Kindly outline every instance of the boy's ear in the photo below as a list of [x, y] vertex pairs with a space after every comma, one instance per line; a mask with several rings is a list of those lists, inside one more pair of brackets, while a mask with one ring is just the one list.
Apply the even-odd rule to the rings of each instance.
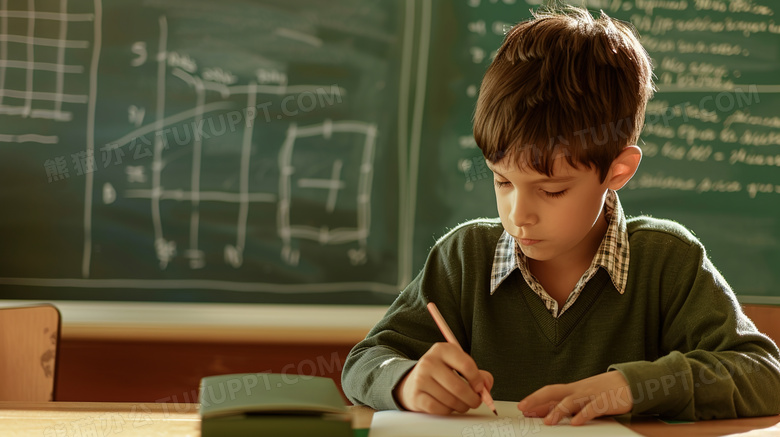
[[623, 187], [633, 176], [637, 170], [642, 157], [642, 151], [637, 145], [631, 145], [624, 148], [622, 152], [613, 160], [606, 181], [608, 188], [616, 191]]

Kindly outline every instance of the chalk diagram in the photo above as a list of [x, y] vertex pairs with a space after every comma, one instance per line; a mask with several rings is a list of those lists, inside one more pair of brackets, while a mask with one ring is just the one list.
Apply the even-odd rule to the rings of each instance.
[[[277, 234], [282, 243], [281, 258], [288, 265], [298, 265], [301, 255], [295, 240], [311, 240], [323, 245], [354, 243], [358, 245], [344, 250], [345, 260], [354, 265], [365, 264], [370, 224], [370, 198], [377, 127], [372, 124], [353, 120], [337, 121], [325, 119], [318, 123], [299, 125], [294, 120], [290, 120], [286, 135], [278, 156], [279, 175], [278, 192], [250, 192], [250, 169], [253, 133], [267, 125], [258, 121], [263, 116], [258, 109], [258, 96], [267, 95], [277, 96], [310, 94], [327, 86], [317, 85], [260, 84], [253, 80], [246, 84], [227, 84], [206, 80], [191, 69], [172, 63], [168, 45], [168, 26], [166, 17], [159, 18], [160, 35], [156, 54], [145, 53], [134, 61], [139, 65], [148, 60], [157, 63], [155, 119], [145, 125], [139, 108], [129, 107], [131, 118], [136, 118], [136, 129], [106, 145], [104, 149], [115, 150], [129, 145], [139, 137], [153, 135], [150, 175], [146, 175], [146, 168], [130, 165], [125, 168], [128, 182], [150, 182], [151, 188], [118, 190], [108, 182], [102, 188], [102, 202], [108, 206], [119, 197], [149, 200], [154, 234], [154, 250], [161, 270], [165, 270], [176, 257], [183, 256], [192, 270], [206, 267], [206, 255], [199, 241], [201, 234], [201, 205], [207, 202], [237, 203], [239, 209], [235, 219], [236, 239], [225, 244], [222, 256], [225, 264], [237, 268], [243, 265], [250, 205], [254, 203], [276, 204]], [[201, 132], [193, 132], [191, 146], [192, 151], [190, 189], [167, 189], [162, 182], [168, 163], [165, 154], [170, 127], [191, 119], [194, 129], [202, 129], [204, 120], [212, 112], [229, 110], [242, 117], [239, 126], [241, 141], [238, 192], [201, 190], [204, 142], [209, 138]], [[308, 221], [299, 223], [293, 213], [296, 190], [304, 189], [317, 192], [323, 214], [333, 214], [345, 188], [345, 172], [358, 172], [349, 180], [357, 180], [356, 198], [348, 200], [357, 213], [349, 226], [330, 227], [326, 225], [313, 226]], [[349, 155], [360, 155], [360, 165], [345, 166], [343, 160], [332, 154], [323, 156], [323, 160], [330, 160], [328, 177], [305, 177], [296, 160], [296, 151], [310, 140], [329, 141], [335, 135], [349, 135], [354, 148]], [[186, 202], [190, 204], [189, 235], [185, 242], [167, 238], [161, 206], [162, 202]], [[194, 94], [196, 103], [193, 108], [173, 114], [166, 114], [166, 84], [173, 77], [188, 85]], [[234, 107], [237, 95], [244, 100], [239, 108]], [[85, 258], [85, 266], [91, 261]]]
[[[72, 36], [72, 34], [93, 36], [94, 13], [69, 13], [67, 1], [63, 1], [50, 10], [36, 10], [34, 2], [26, 2], [27, 9], [8, 10], [8, 0], [1, 0], [0, 5], [0, 120], [7, 117], [16, 119], [0, 123], [0, 142], [19, 143], [58, 144], [60, 139], [56, 133], [63, 125], [73, 121], [73, 113], [69, 108], [75, 105], [77, 111], [83, 110], [83, 106], [92, 103], [88, 90], [90, 79], [89, 51], [94, 46], [87, 40]], [[45, 21], [47, 29], [56, 29], [56, 34], [49, 32], [43, 37], [35, 25]], [[33, 125], [18, 122], [19, 118], [35, 120], [35, 131], [53, 133], [45, 135], [23, 129], [32, 129]], [[83, 64], [75, 63], [73, 59], [84, 60]]]

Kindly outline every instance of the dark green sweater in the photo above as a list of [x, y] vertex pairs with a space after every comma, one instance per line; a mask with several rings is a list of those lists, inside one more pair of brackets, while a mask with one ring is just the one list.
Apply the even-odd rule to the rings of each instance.
[[547, 310], [539, 297], [532, 292], [517, 269], [490, 295], [490, 277], [495, 248], [503, 229], [498, 220], [476, 220], [460, 226], [439, 240], [431, 251], [422, 271], [397, 298], [383, 318], [349, 354], [342, 375], [343, 389], [351, 401], [378, 409], [398, 408], [391, 391], [434, 342], [445, 341], [425, 308], [428, 301], [435, 302], [466, 352], [473, 357], [480, 369], [490, 371], [496, 380], [491, 393], [495, 400], [518, 401], [544, 385], [572, 382], [610, 370], [621, 371], [628, 381], [634, 401], [632, 414], [658, 414], [669, 418], [692, 420], [778, 414], [780, 410], [780, 352], [775, 344], [760, 333], [743, 313], [731, 289], [706, 256], [704, 248], [690, 232], [674, 222], [643, 217], [627, 220], [630, 249], [629, 277], [625, 294], [619, 294], [605, 271], [600, 269], [573, 305], [556, 320]]

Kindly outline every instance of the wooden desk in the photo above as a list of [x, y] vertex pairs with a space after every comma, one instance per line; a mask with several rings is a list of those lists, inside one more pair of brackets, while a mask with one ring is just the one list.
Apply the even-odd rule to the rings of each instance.
[[103, 403], [69, 402], [34, 403], [0, 402], [0, 428], [2, 435], [52, 437], [105, 437], [117, 435], [123, 437], [149, 436], [194, 437], [200, 436], [200, 420], [197, 410], [197, 404], [135, 403]]
[[[123, 437], [145, 436], [200, 437], [200, 423], [196, 404], [148, 403], [94, 403], [72, 402], [32, 403], [0, 402], [0, 430], [6, 435], [53, 437], [109, 436], [116, 435]], [[718, 436], [772, 427], [780, 423], [780, 416], [731, 420], [705, 421], [691, 424], [669, 425], [653, 420], [634, 420], [626, 425], [639, 434], [650, 437], [702, 436]], [[356, 429], [369, 427], [373, 413], [371, 409], [364, 407], [351, 407], [354, 415], [353, 425]]]

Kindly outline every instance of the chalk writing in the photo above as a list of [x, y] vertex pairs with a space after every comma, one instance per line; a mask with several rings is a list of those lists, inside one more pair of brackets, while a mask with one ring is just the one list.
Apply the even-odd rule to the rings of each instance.
[[706, 193], [739, 193], [747, 191], [748, 195], [753, 199], [756, 192], [775, 192], [780, 193], [780, 185], [766, 184], [757, 183], [753, 182], [746, 184], [736, 180], [716, 179], [705, 177], [700, 179], [694, 178], [685, 178], [677, 176], [672, 176], [661, 173], [654, 174], [642, 174], [632, 180], [626, 187], [631, 190], [640, 189], [657, 189], [696, 192], [701, 194]]
[[761, 146], [780, 145], [780, 132], [774, 131], [760, 131], [746, 130], [740, 137], [739, 142], [744, 145]]
[[667, 127], [672, 120], [679, 118], [684, 122], [688, 122], [691, 119], [709, 123], [717, 123], [721, 120], [717, 112], [708, 110], [694, 105], [689, 102], [685, 102], [671, 106], [668, 101], [660, 100], [654, 100], [647, 103], [646, 113], [648, 117], [647, 122], [649, 124], [661, 123]]
[[732, 150], [728, 163], [733, 164], [739, 163], [758, 166], [775, 166], [780, 167], [780, 154], [772, 155], [767, 155], [756, 153], [749, 153], [743, 148]]
[[747, 186], [747, 191], [750, 198], [755, 198], [759, 194], [780, 194], [780, 185], [777, 185], [769, 183], [748, 183]]
[[662, 9], [674, 11], [680, 11], [688, 8], [689, 2], [685, 0], [635, 0], [635, 7], [643, 11], [648, 15], [652, 15], [655, 9]]
[[167, 55], [167, 59], [169, 67], [175, 67], [180, 68], [185, 71], [189, 73], [194, 73], [198, 70], [197, 64], [189, 55], [176, 53], [178, 52], [171, 51]]
[[749, 50], [743, 48], [741, 44], [725, 42], [708, 42], [700, 40], [693, 41], [658, 38], [650, 36], [644, 36], [641, 40], [644, 47], [649, 51], [656, 54], [665, 53], [694, 54], [709, 54], [723, 56], [741, 56], [746, 57], [750, 55]]
[[751, 0], [729, 0], [728, 2], [721, 0], [694, 0], [694, 9], [706, 11], [738, 13], [747, 13], [762, 16], [769, 16], [773, 15], [773, 11], [770, 7], [762, 5], [757, 5]]
[[723, 124], [725, 127], [729, 127], [733, 124], [745, 124], [757, 126], [763, 126], [780, 129], [780, 117], [776, 116], [767, 117], [750, 115], [747, 111], [737, 110], [726, 118]]

